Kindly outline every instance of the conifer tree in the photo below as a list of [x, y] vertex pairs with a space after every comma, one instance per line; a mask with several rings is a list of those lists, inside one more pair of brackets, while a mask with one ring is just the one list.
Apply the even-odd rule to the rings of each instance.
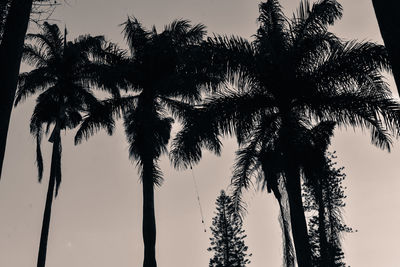
[[342, 183], [346, 176], [343, 171], [343, 167], [337, 168], [336, 158], [335, 153], [327, 153], [326, 160], [326, 164], [315, 180], [304, 185], [305, 210], [311, 214], [308, 221], [309, 234], [313, 260], [313, 266], [324, 267], [345, 267], [344, 256], [341, 243], [343, 234], [353, 232], [353, 229], [349, 227], [343, 222], [342, 211], [345, 206], [344, 200], [346, 197]]
[[212, 225], [210, 228], [214, 237], [210, 238], [211, 246], [207, 251], [214, 251], [214, 255], [210, 260], [209, 267], [244, 267], [251, 262], [248, 258], [252, 255], [247, 253], [248, 248], [245, 244], [244, 240], [246, 237], [245, 232], [242, 228], [242, 221], [236, 213], [231, 197], [229, 196], [222, 190], [216, 201], [217, 211], [215, 216], [212, 221]]

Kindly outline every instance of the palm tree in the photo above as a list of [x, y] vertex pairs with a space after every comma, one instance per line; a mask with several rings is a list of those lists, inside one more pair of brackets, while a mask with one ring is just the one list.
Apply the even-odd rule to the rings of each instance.
[[399, 120], [399, 104], [391, 98], [390, 91], [383, 79], [380, 70], [389, 70], [390, 66], [384, 47], [370, 42], [342, 42], [326, 29], [341, 16], [341, 7], [336, 1], [326, 0], [318, 1], [311, 6], [307, 1], [302, 1], [299, 10], [293, 19], [286, 18], [277, 0], [269, 0], [259, 5], [260, 15], [258, 19], [260, 25], [254, 41], [250, 42], [238, 37], [217, 37], [209, 39], [209, 47], [215, 51], [213, 60], [220, 63], [220, 71], [229, 68], [228, 79], [238, 90], [226, 89], [209, 97], [198, 111], [196, 120], [188, 121], [173, 142], [172, 156], [177, 167], [185, 167], [200, 160], [203, 147], [219, 152], [218, 135], [235, 134], [240, 147], [232, 181], [238, 204], [243, 188], [248, 188], [252, 176], [261, 168], [268, 191], [272, 191], [279, 181], [283, 180], [288, 199], [291, 226], [298, 267], [311, 267], [311, 257], [306, 222], [303, 208], [300, 183], [304, 170], [304, 160], [312, 151], [312, 139], [309, 133], [316, 122], [328, 121], [339, 125], [366, 128], [372, 130], [372, 143], [378, 146], [389, 150], [391, 143], [390, 133], [398, 134]]
[[155, 27], [150, 30], [145, 29], [136, 18], [132, 17], [125, 22], [123, 31], [130, 50], [130, 57], [116, 47], [112, 48], [106, 60], [116, 75], [111, 78], [119, 82], [119, 87], [124, 88], [133, 93], [123, 97], [116, 97], [104, 101], [101, 108], [92, 110], [89, 116], [85, 118], [76, 136], [76, 143], [81, 142], [83, 138], [87, 138], [102, 127], [113, 128], [114, 120], [122, 112], [126, 136], [129, 144], [129, 156], [139, 167], [143, 191], [143, 215], [142, 230], [144, 245], [144, 267], [157, 267], [155, 254], [156, 236], [156, 226], [154, 206], [154, 185], [161, 185], [162, 179], [162, 173], [158, 165], [159, 157], [166, 152], [171, 130], [173, 119], [168, 112], [185, 117], [191, 110], [189, 103], [199, 101], [202, 88], [221, 80], [218, 76], [214, 77], [209, 77], [206, 72], [208, 61], [204, 57], [202, 43], [205, 33], [205, 26], [201, 24], [191, 26], [188, 20], [176, 20], [166, 26], [162, 32], [158, 33]]
[[90, 60], [102, 47], [103, 37], [81, 36], [73, 42], [66, 42], [66, 29], [64, 36], [60, 31], [57, 25], [44, 24], [42, 33], [27, 35], [27, 39], [35, 41], [36, 45], [28, 44], [24, 46], [23, 60], [36, 68], [31, 71], [22, 73], [19, 78], [19, 85], [16, 95], [15, 106], [32, 94], [40, 93], [36, 100], [36, 104], [30, 121], [30, 133], [36, 137], [37, 145], [36, 151], [37, 155], [36, 161], [38, 169], [39, 182], [41, 182], [43, 173], [43, 162], [40, 145], [43, 134], [48, 134], [52, 126], [49, 142], [53, 144], [51, 161], [50, 174], [40, 241], [37, 266], [41, 267], [45, 266], [46, 254], [52, 204], [53, 198], [57, 196], [61, 180], [61, 131], [75, 128], [82, 119], [81, 113], [89, 108], [100, 104], [88, 86], [92, 84], [102, 85], [97, 80], [97, 76], [93, 75], [95, 69]]

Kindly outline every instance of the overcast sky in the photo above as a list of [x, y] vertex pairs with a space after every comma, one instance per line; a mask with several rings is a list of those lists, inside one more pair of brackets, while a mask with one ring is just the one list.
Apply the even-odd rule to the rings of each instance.
[[[120, 123], [112, 138], [102, 132], [79, 146], [73, 146], [73, 132], [62, 134], [63, 146], [62, 165], [63, 179], [58, 198], [54, 201], [48, 246], [47, 267], [108, 267], [112, 266], [123, 267], [142, 266], [143, 250], [141, 232], [141, 186], [138, 179], [137, 168], [128, 160], [128, 146]], [[399, 142], [395, 142], [392, 154], [371, 146], [368, 132], [337, 130], [331, 149], [337, 151], [339, 166], [345, 166], [347, 203], [345, 210], [345, 218], [348, 225], [358, 230], [357, 233], [347, 235], [344, 242], [347, 264], [353, 266], [377, 266], [394, 267], [398, 265], [400, 226], [399, 166], [400, 155]], [[163, 1], [147, 0], [68, 0], [68, 5], [64, 4], [57, 9], [53, 17], [61, 27], [67, 25], [70, 39], [88, 33], [93, 35], [104, 34], [108, 39], [125, 46], [119, 25], [125, 21], [128, 15], [135, 15], [148, 29], [154, 24], [159, 28], [177, 18], [189, 19], [194, 23], [205, 23], [209, 33], [234, 34], [249, 38], [255, 33], [259, 2], [251, 0], [176, 0]], [[16, 108], [12, 115], [0, 189], [0, 266], [11, 267], [35, 267], [49, 172], [51, 145], [43, 139], [45, 171], [42, 184], [38, 184], [35, 165], [35, 141], [29, 134], [29, 122], [34, 102], [33, 98]], [[174, 171], [167, 158], [163, 157], [160, 162], [165, 179], [164, 185], [156, 190], [157, 258], [159, 267], [205, 267], [212, 255], [208, 252], [210, 232], [204, 233], [197, 201], [191, 171]], [[278, 222], [278, 210], [274, 197], [264, 192], [251, 192], [246, 194], [249, 204], [249, 213], [245, 220], [244, 226], [248, 236], [246, 242], [253, 255], [250, 267], [282, 266], [281, 232]], [[229, 184], [236, 145], [234, 140], [228, 139], [224, 142], [224, 151], [220, 158], [207, 153], [193, 172], [197, 181], [207, 229], [210, 225], [215, 208], [214, 202], [220, 190], [226, 188]], [[346, 0], [341, 2], [344, 8], [344, 17], [332, 30], [341, 37], [348, 39], [371, 40], [382, 43], [370, 0]], [[283, 4], [287, 15], [291, 15], [298, 4], [299, 0], [284, 0]], [[393, 80], [388, 78], [393, 90]]]

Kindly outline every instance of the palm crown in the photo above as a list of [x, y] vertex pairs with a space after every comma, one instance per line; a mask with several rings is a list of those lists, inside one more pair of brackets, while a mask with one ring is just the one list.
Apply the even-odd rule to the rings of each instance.
[[91, 76], [89, 72], [85, 71], [91, 63], [90, 58], [101, 50], [100, 49], [104, 38], [100, 36], [95, 37], [85, 36], [81, 36], [73, 42], [66, 42], [66, 34], [62, 35], [57, 25], [52, 25], [44, 23], [42, 33], [34, 34], [28, 34], [26, 39], [36, 41], [36, 45], [29, 44], [25, 45], [24, 49], [23, 60], [35, 67], [32, 71], [20, 74], [19, 85], [16, 95], [15, 106], [32, 94], [40, 93], [37, 99], [35, 108], [31, 118], [30, 129], [32, 134], [36, 136], [37, 140], [37, 162], [39, 173], [39, 179], [41, 179], [43, 170], [43, 165], [40, 150], [40, 142], [44, 131], [43, 126], [45, 126], [45, 133], [49, 132], [51, 125], [55, 125], [51, 136], [50, 141], [54, 140], [56, 134], [55, 130], [71, 129], [76, 127], [82, 120], [82, 113], [90, 106], [98, 104], [98, 101], [92, 92], [89, 86], [96, 82], [95, 78]]
[[103, 110], [94, 110], [84, 121], [77, 134], [75, 141], [79, 143], [102, 127], [109, 127], [110, 120], [103, 121], [107, 114], [118, 114], [122, 111], [125, 123], [126, 132], [130, 146], [130, 156], [135, 160], [141, 161], [144, 157], [156, 159], [165, 151], [169, 138], [170, 130], [173, 120], [168, 115], [167, 110], [181, 114], [190, 109], [187, 103], [200, 100], [201, 90], [211, 84], [220, 82], [221, 77], [211, 78], [203, 69], [207, 64], [201, 56], [203, 48], [200, 44], [205, 36], [205, 27], [201, 24], [191, 26], [187, 20], [177, 20], [166, 26], [162, 32], [158, 33], [154, 26], [151, 30], [145, 29], [136, 18], [129, 18], [124, 24], [124, 34], [131, 52], [129, 57], [121, 50], [108, 51], [116, 63], [106, 62], [120, 75], [114, 78], [121, 88], [135, 94], [119, 97], [119, 96], [103, 101]]

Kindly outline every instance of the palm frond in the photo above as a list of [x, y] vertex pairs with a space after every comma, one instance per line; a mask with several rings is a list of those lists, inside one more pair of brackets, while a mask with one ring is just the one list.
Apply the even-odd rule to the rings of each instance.
[[260, 168], [260, 164], [258, 160], [260, 152], [257, 150], [258, 142], [252, 142], [248, 145], [240, 149], [236, 152], [236, 158], [234, 166], [234, 170], [230, 185], [232, 189], [232, 198], [236, 212], [243, 217], [246, 211], [245, 206], [242, 199], [243, 190], [247, 190], [252, 184], [252, 177], [256, 176]]
[[164, 97], [160, 97], [161, 100], [163, 104], [165, 104], [168, 109], [174, 118], [176, 118], [182, 123], [184, 123], [189, 120], [193, 116], [195, 116], [196, 111], [195, 109], [196, 107], [190, 104], [170, 98]]
[[129, 152], [130, 158], [140, 163], [144, 160], [149, 159], [158, 159], [160, 155], [167, 152], [167, 145], [170, 138], [170, 135], [173, 119], [165, 115], [161, 108], [152, 113], [143, 112], [143, 107], [140, 103], [137, 108], [125, 111], [124, 116], [124, 126], [129, 145]]
[[183, 45], [194, 44], [198, 43], [202, 41], [206, 33], [206, 29], [205, 25], [201, 24], [197, 24], [193, 26], [191, 25], [189, 20], [179, 19], [174, 21], [168, 25], [166, 25], [162, 34], [166, 34], [170, 36], [173, 42], [177, 45]]
[[113, 114], [113, 109], [115, 109], [114, 102], [110, 101], [105, 100], [105, 101], [100, 102], [95, 105], [91, 105], [87, 111], [87, 113], [83, 119], [77, 132], [74, 139], [76, 145], [81, 143], [83, 139], [87, 140], [91, 136], [93, 135], [101, 129], [106, 129], [107, 135], [112, 135], [115, 127], [115, 123]]
[[158, 161], [156, 160], [154, 161], [153, 161], [151, 165], [151, 169], [149, 169], [147, 173], [144, 170], [145, 167], [142, 161], [139, 161], [137, 165], [138, 165], [138, 170], [139, 170], [141, 182], [143, 183], [143, 180], [146, 179], [150, 178], [152, 179], [152, 183], [157, 186], [161, 186], [163, 182], [163, 174], [158, 164]]
[[256, 92], [235, 93], [231, 91], [219, 92], [206, 99], [203, 105], [206, 111], [218, 127], [222, 134], [234, 135], [235, 131], [235, 125], [237, 121], [239, 124], [246, 123], [247, 127], [241, 127], [242, 129], [251, 127], [252, 121], [256, 119], [257, 115], [262, 110], [267, 113], [272, 114], [276, 111], [275, 101], [270, 96]]
[[148, 41], [149, 35], [149, 33], [135, 17], [128, 17], [127, 21], [122, 24], [121, 24], [124, 28], [123, 30], [124, 36], [127, 42], [129, 47], [132, 54], [133, 55], [142, 51]]
[[105, 42], [105, 40], [104, 36], [95, 36], [85, 35], [81, 35], [74, 39], [74, 40], [72, 44], [80, 53], [85, 54], [97, 55], [102, 52], [102, 47]]
[[44, 21], [43, 25], [43, 29], [42, 33], [34, 34], [27, 34], [26, 37], [27, 40], [33, 40], [39, 45], [40, 49], [52, 55], [52, 57], [61, 57], [63, 49], [63, 37], [60, 31], [58, 26], [55, 24], [50, 24]]
[[38, 47], [30, 44], [25, 44], [23, 48], [22, 60], [29, 64], [30, 65], [38, 67], [44, 67], [48, 65], [49, 56], [42, 50]]
[[282, 8], [278, 0], [268, 0], [265, 2], [261, 2], [259, 5], [259, 10], [260, 14], [258, 18], [258, 21], [260, 25], [257, 31], [255, 42], [256, 46], [260, 52], [264, 55], [268, 54], [273, 53], [273, 56], [278, 57], [282, 54], [282, 51], [287, 51], [290, 46], [292, 41], [288, 32], [289, 25], [288, 24], [288, 20], [283, 13]]
[[[193, 164], [198, 163], [202, 155], [202, 148], [205, 148], [219, 155], [221, 151], [222, 144], [219, 138], [219, 132], [215, 124], [210, 123], [210, 118], [207, 113], [206, 113], [201, 110], [179, 110], [175, 109], [175, 113], [179, 112], [184, 115], [180, 116], [183, 127], [181, 131], [177, 133], [171, 144], [171, 148], [170, 159], [173, 163], [175, 168], [187, 168]], [[190, 112], [190, 116], [185, 116], [189, 113], [184, 114], [184, 112]]]
[[382, 76], [378, 72], [383, 70], [390, 71], [391, 67], [387, 53], [384, 47], [371, 42], [362, 42], [350, 41], [340, 46], [334, 46], [332, 51], [329, 56], [318, 66], [312, 74], [314, 80], [319, 82], [321, 84], [330, 84], [338, 89], [344, 85], [354, 86], [354, 82], [357, 85], [371, 83], [371, 81], [375, 81], [375, 85], [382, 80]]
[[314, 96], [312, 101], [309, 102], [309, 106], [313, 115], [322, 120], [327, 120], [336, 122], [338, 126], [349, 125], [353, 127], [359, 127], [373, 130], [371, 138], [372, 143], [383, 149], [390, 149], [391, 144], [391, 140], [389, 132], [391, 132], [398, 136], [399, 130], [399, 124], [400, 106], [398, 102], [390, 98], [374, 95], [360, 91], [355, 93], [353, 92], [338, 93], [330, 96]]
[[292, 21], [293, 25], [294, 23], [293, 30], [296, 35], [297, 40], [301, 39], [308, 35], [317, 33], [326, 30], [328, 25], [333, 25], [335, 21], [342, 17], [342, 5], [335, 0], [320, 0], [316, 2], [311, 7], [308, 0], [302, 0], [296, 14]]
[[268, 0], [265, 2], [261, 2], [259, 5], [259, 10], [260, 14], [258, 18], [259, 23], [261, 24], [260, 27], [268, 36], [273, 33], [277, 33], [282, 34], [285, 29], [287, 20], [283, 13], [282, 8], [278, 0]]
[[206, 52], [211, 54], [207, 57], [211, 59], [207, 71], [212, 74], [217, 76], [225, 76], [228, 72], [239, 73], [241, 77], [245, 77], [249, 79], [256, 73], [256, 68], [255, 51], [253, 45], [244, 38], [233, 36], [227, 37], [229, 36], [214, 35], [214, 38], [209, 37], [204, 45]]
[[28, 73], [26, 72], [19, 75], [18, 83], [18, 87], [16, 93], [14, 105], [18, 105], [20, 102], [25, 100], [26, 98], [47, 88], [54, 85], [56, 81], [52, 75], [50, 69], [45, 67], [41, 67], [33, 70]]

